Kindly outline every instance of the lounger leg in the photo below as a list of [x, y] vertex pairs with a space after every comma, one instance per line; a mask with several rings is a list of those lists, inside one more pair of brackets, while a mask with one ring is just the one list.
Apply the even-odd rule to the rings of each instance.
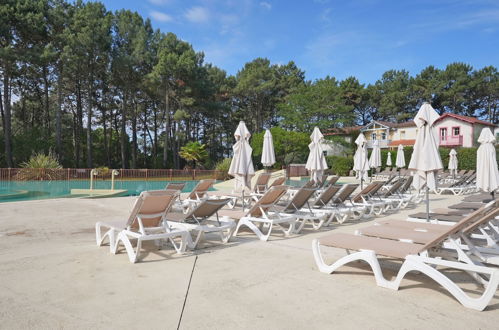
[[127, 254], [129, 258], [130, 262], [135, 263], [138, 259], [140, 252], [141, 244], [141, 240], [137, 238], [137, 242], [136, 251], [134, 251], [134, 249], [128, 237], [124, 232], [120, 232], [116, 240], [112, 253], [116, 254], [120, 242], [122, 242], [125, 247]]
[[[396, 281], [400, 282], [404, 275], [408, 272], [414, 270], [420, 271], [441, 285], [465, 307], [481, 311], [486, 308], [488, 304], [493, 297], [499, 285], [499, 271], [485, 267], [464, 264], [417, 256], [407, 256], [405, 261], [397, 277]], [[484, 290], [483, 294], [478, 298], [473, 298], [468, 295], [452, 281], [443, 274], [429, 265], [429, 264], [447, 266], [453, 268], [457, 268], [465, 271], [469, 271], [489, 275], [490, 279]]]
[[[259, 239], [263, 241], [267, 241], [269, 237], [272, 230], [272, 224], [270, 224], [267, 234], [263, 234], [262, 230], [261, 230], [252, 222], [248, 219], [242, 217], [239, 221], [235, 231], [234, 236], [237, 236], [238, 231], [240, 227], [244, 225], [246, 226], [256, 234]], [[258, 224], [261, 226], [262, 224], [263, 223]]]
[[[105, 243], [106, 236], [109, 240], [110, 251], [112, 251], [112, 248], [115, 243], [116, 231], [114, 228], [110, 228], [105, 224], [100, 222], [97, 222], [95, 227], [96, 233], [96, 242], [97, 246], [101, 246]], [[106, 232], [102, 235], [102, 227], [106, 227], [109, 228]]]

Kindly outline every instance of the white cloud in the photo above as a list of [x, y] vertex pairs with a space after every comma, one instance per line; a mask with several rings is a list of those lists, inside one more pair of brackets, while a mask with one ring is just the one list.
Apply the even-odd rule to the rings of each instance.
[[158, 21], [163, 22], [170, 22], [174, 19], [169, 15], [158, 11], [150, 11], [149, 14], [152, 18]]
[[201, 7], [193, 7], [186, 11], [185, 17], [190, 21], [194, 23], [205, 23], [209, 21], [210, 15], [208, 9]]
[[267, 10], [271, 10], [272, 9], [272, 5], [269, 2], [263, 1], [261, 3], [260, 1], [260, 6], [261, 6]]
[[154, 5], [165, 5], [171, 3], [171, 0], [148, 0], [148, 2]]

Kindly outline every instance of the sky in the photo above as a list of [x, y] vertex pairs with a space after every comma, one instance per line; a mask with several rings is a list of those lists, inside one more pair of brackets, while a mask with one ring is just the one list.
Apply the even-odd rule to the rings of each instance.
[[212, 63], [231, 74], [236, 74], [248, 62], [258, 57], [267, 57], [272, 63], [285, 64], [292, 60], [304, 71], [307, 79], [312, 80], [323, 78], [327, 75], [342, 79], [355, 75], [362, 83], [373, 83], [380, 78], [384, 72], [391, 69], [407, 69], [412, 76], [431, 64], [441, 69], [451, 62], [465, 62], [477, 69], [490, 65], [499, 67], [499, 0], [352, 0], [346, 1], [322, 0], [113, 0], [101, 0], [109, 10], [129, 9], [151, 19], [154, 28], [158, 28], [163, 32], [173, 32], [180, 38], [192, 44], [195, 50], [205, 52], [205, 62]]

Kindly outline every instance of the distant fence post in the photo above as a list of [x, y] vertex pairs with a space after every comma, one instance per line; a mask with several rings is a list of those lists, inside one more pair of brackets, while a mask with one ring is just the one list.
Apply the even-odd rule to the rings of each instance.
[[8, 176], [10, 182], [11, 180], [11, 169], [9, 166], [8, 171]]
[[168, 170], [170, 171], [170, 181], [172, 181], [173, 175], [173, 169]]
[[145, 176], [147, 182], [148, 179], [148, 169], [145, 169]]

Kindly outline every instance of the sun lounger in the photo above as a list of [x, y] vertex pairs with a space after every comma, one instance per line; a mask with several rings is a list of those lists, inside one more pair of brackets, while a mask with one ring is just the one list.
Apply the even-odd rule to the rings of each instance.
[[[496, 218], [499, 214], [498, 200], [487, 204], [460, 220], [458, 224], [462, 229], [453, 235], [449, 236], [448, 241], [444, 243], [443, 247], [455, 251], [455, 257], [462, 261], [470, 264], [487, 263], [499, 265], [499, 251], [497, 231], [490, 231], [494, 227], [491, 223], [498, 222]], [[375, 225], [359, 229], [356, 234], [376, 237], [407, 241], [422, 244], [426, 244], [443, 233], [449, 226], [441, 225], [427, 224], [423, 229], [420, 224], [414, 223], [409, 225], [403, 221], [392, 221], [385, 223], [379, 223]], [[484, 284], [483, 278], [478, 277], [474, 277], [479, 283]], [[442, 249], [439, 253], [440, 254], [449, 252]]]
[[284, 205], [276, 205], [273, 209], [277, 212], [287, 214], [293, 214], [296, 218], [295, 233], [299, 233], [309, 222], [311, 224], [313, 229], [318, 230], [324, 223], [329, 214], [329, 212], [317, 210], [314, 211], [309, 204], [309, 201], [313, 196], [316, 189], [310, 184], [308, 184], [298, 190], [291, 200]]
[[[339, 192], [332, 198], [330, 203], [325, 209], [332, 208], [335, 212], [335, 218], [340, 224], [350, 219], [360, 219], [366, 212], [367, 207], [363, 206], [356, 205], [350, 201], [351, 196], [354, 191], [358, 188], [359, 184], [346, 184], [341, 187]], [[326, 223], [327, 226], [333, 218]]]
[[183, 190], [186, 185], [186, 183], [180, 183], [170, 182], [165, 186], [165, 190], [175, 190], [181, 192]]
[[[257, 201], [253, 205], [248, 211], [230, 210], [221, 210], [219, 213], [220, 216], [226, 216], [239, 221], [233, 236], [236, 236], [242, 226], [246, 226], [255, 233], [260, 240], [267, 241], [271, 234], [274, 227], [276, 227], [282, 231], [286, 237], [292, 234], [295, 228], [296, 216], [292, 214], [287, 214], [276, 212], [275, 205], [286, 192], [288, 188], [287, 186], [276, 186], [271, 188]], [[267, 229], [267, 234], [262, 231]]]
[[374, 214], [375, 215], [380, 215], [389, 210], [391, 206], [391, 203], [380, 200], [373, 198], [379, 190], [383, 187], [384, 183], [382, 182], [373, 182], [358, 193], [351, 199], [353, 204], [365, 207], [366, 209], [365, 215], [369, 216]]
[[[98, 246], [102, 245], [106, 239], [109, 239], [110, 246], [110, 250], [114, 255], [117, 251], [121, 241], [124, 245], [129, 258], [130, 262], [135, 263], [139, 258], [142, 242], [152, 240], [156, 241], [165, 240], [169, 240], [178, 253], [184, 253], [189, 240], [189, 235], [187, 231], [183, 230], [173, 230], [164, 225], [164, 218], [178, 196], [178, 192], [174, 190], [161, 190], [156, 191], [148, 191], [142, 192], [136, 201], [128, 220], [114, 223], [108, 222], [96, 222], [96, 240]], [[136, 249], [133, 248], [131, 240], [136, 240]], [[102, 234], [102, 229], [106, 229], [106, 233]], [[180, 237], [180, 243], [174, 240]]]
[[[187, 214], [176, 212], [167, 213], [165, 219], [168, 227], [183, 230], [187, 230], [191, 235], [191, 241], [188, 247], [193, 249], [197, 247], [198, 243], [204, 238], [205, 234], [215, 232], [219, 234], [222, 243], [227, 243], [230, 239], [236, 225], [234, 221], [228, 218], [219, 218], [218, 213], [229, 201], [229, 199], [207, 199], [198, 204], [196, 207]], [[192, 239], [193, 234], [195, 235], [195, 239]]]
[[[420, 244], [375, 237], [338, 233], [333, 233], [319, 239], [314, 239], [312, 243], [312, 249], [315, 261], [320, 271], [326, 273], [332, 273], [342, 266], [355, 261], [366, 261], [372, 269], [378, 286], [398, 290], [402, 280], [408, 272], [417, 271], [428, 276], [442, 286], [464, 306], [472, 309], [481, 310], [485, 309], [496, 292], [499, 282], [499, 270], [493, 268], [457, 261], [453, 258], [447, 258], [447, 254], [438, 254], [445, 242], [459, 234], [468, 224], [466, 219], [453, 226], [433, 237], [428, 237], [428, 243]], [[437, 269], [438, 266], [466, 272], [474, 278], [478, 277], [483, 279], [484, 291], [478, 298], [470, 296], [448, 277]], [[390, 281], [383, 276], [380, 260], [381, 256], [399, 260], [403, 262], [395, 279]], [[324, 247], [338, 248], [347, 250], [349, 254], [329, 265], [324, 261], [321, 250]]]

